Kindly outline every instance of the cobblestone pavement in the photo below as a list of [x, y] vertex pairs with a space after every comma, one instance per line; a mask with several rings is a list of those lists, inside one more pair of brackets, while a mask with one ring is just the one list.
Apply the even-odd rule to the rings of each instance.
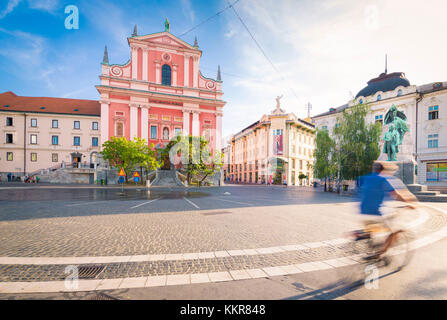
[[[356, 215], [357, 205], [352, 199], [329, 194], [317, 193], [305, 188], [227, 187], [223, 188], [205, 188], [186, 193], [182, 190], [156, 190], [143, 196], [135, 190], [129, 191], [124, 197], [117, 195], [116, 190], [96, 193], [94, 200], [90, 190], [70, 190], [71, 193], [39, 190], [38, 194], [26, 195], [33, 190], [27, 190], [14, 197], [49, 197], [48, 192], [57, 200], [50, 202], [46, 200], [35, 200], [21, 201], [13, 199], [0, 201], [0, 256], [21, 257], [112, 256], [150, 254], [167, 254], [229, 250], [291, 245], [339, 238], [343, 233], [359, 226], [361, 217]], [[99, 279], [211, 272], [288, 265], [338, 257], [343, 254], [343, 247], [330, 245], [320, 248], [265, 254], [230, 256], [217, 258], [162, 261], [149, 261], [105, 264], [105, 269], [95, 278]], [[65, 280], [65, 265], [0, 265], [0, 282]], [[430, 210], [428, 219], [414, 231], [419, 236], [439, 229], [447, 224], [445, 215]], [[228, 191], [232, 195], [223, 195]], [[196, 207], [184, 199], [192, 202]]]

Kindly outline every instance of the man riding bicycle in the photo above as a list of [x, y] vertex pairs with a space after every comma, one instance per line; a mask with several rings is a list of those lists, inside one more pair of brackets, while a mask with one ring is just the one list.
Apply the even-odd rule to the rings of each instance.
[[[360, 209], [360, 213], [368, 217], [364, 222], [365, 226], [365, 232], [369, 233], [373, 233], [380, 229], [384, 226], [383, 215], [380, 209], [385, 199], [390, 197], [400, 201], [412, 203], [408, 207], [413, 209], [417, 208], [415, 203], [417, 199], [405, 186], [402, 181], [393, 175], [397, 170], [397, 165], [387, 162], [376, 161], [373, 165], [373, 172], [361, 178], [360, 187], [361, 200]], [[367, 257], [369, 259], [376, 259], [381, 257], [389, 248], [393, 243], [396, 233], [391, 233], [386, 240], [381, 248], [378, 249], [374, 255]]]

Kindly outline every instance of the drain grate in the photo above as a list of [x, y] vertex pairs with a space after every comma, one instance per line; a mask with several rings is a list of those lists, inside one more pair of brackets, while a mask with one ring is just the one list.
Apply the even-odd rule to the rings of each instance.
[[104, 270], [104, 266], [102, 265], [90, 265], [88, 266], [80, 266], [78, 269], [78, 275], [79, 279], [90, 279], [94, 278], [98, 275]]
[[201, 212], [201, 214], [206, 216], [213, 215], [228, 214], [233, 213], [230, 211], [214, 211], [210, 212]]

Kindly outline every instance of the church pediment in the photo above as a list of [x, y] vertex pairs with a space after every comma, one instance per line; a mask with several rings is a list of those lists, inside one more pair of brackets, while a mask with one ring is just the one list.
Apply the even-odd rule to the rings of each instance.
[[178, 47], [186, 49], [200, 51], [187, 43], [184, 41], [176, 37], [168, 32], [162, 32], [160, 33], [152, 34], [148, 35], [138, 36], [130, 38], [129, 37], [130, 41], [134, 39], [140, 41], [146, 42], [147, 43], [165, 45]]

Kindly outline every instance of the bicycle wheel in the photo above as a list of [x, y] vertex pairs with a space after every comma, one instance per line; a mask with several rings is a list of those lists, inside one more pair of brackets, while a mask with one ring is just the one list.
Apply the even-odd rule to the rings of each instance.
[[342, 267], [337, 267], [337, 277], [341, 284], [347, 288], [355, 288], [364, 284], [365, 277], [367, 276], [369, 266], [375, 264], [377, 260], [370, 260], [366, 259], [373, 254], [373, 241], [368, 237], [367, 239], [352, 239], [341, 247], [343, 253], [343, 257], [347, 257], [357, 262], [357, 263]]
[[410, 247], [410, 243], [413, 238], [412, 234], [407, 231], [402, 230], [394, 233], [394, 238], [393, 242], [391, 246], [384, 255], [382, 259], [384, 266], [383, 265], [384, 271], [393, 272], [399, 271], [403, 269], [411, 261], [412, 255], [412, 251]]

